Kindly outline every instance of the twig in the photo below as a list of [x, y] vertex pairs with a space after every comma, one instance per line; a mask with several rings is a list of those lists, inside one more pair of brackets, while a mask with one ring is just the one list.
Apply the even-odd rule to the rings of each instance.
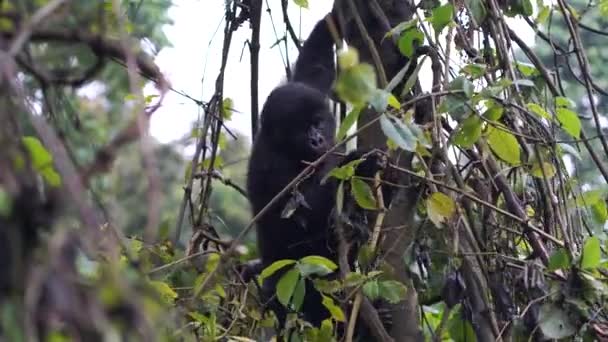
[[9, 57], [15, 57], [21, 50], [23, 46], [27, 41], [32, 34], [34, 30], [44, 19], [50, 15], [57, 9], [62, 5], [68, 1], [66, 0], [53, 0], [46, 5], [42, 7], [28, 20], [24, 26], [14, 39], [8, 52]]

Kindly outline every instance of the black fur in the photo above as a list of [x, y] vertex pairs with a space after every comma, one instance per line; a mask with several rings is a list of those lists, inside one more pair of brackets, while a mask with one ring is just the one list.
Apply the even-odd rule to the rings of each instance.
[[[266, 100], [261, 115], [261, 128], [256, 137], [248, 167], [247, 193], [255, 216], [308, 165], [304, 161], [313, 162], [334, 145], [336, 124], [328, 105], [328, 97], [335, 78], [335, 67], [333, 49], [334, 43], [325, 19], [318, 22], [302, 48], [296, 64], [292, 79], [274, 89]], [[337, 239], [331, 223], [337, 188], [337, 181], [331, 178], [322, 184], [323, 177], [334, 167], [362, 156], [363, 152], [354, 152], [342, 160], [334, 155], [328, 156], [312, 175], [301, 181], [293, 192], [289, 192], [260, 217], [257, 223], [257, 239], [262, 269], [280, 259], [298, 259], [311, 255], [319, 255], [337, 261]], [[322, 320], [329, 317], [329, 312], [322, 306], [320, 294], [315, 290], [311, 282], [307, 282], [305, 299], [301, 310], [306, 320], [315, 325], [320, 325]], [[374, 157], [359, 165], [356, 172], [360, 176], [371, 177], [380, 167]], [[275, 284], [283, 273], [279, 271], [262, 285], [265, 297], [274, 295]], [[281, 304], [274, 300], [269, 303], [271, 308], [276, 314], [282, 328], [287, 311]], [[290, 216], [285, 217], [281, 214], [292, 197], [300, 195], [301, 199]]]

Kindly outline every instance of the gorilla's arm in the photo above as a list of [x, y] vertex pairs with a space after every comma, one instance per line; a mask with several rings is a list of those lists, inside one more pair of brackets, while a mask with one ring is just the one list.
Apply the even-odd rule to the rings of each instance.
[[304, 83], [318, 90], [327, 95], [330, 91], [335, 78], [335, 65], [333, 49], [334, 44], [334, 40], [328, 26], [327, 19], [323, 19], [316, 24], [302, 48], [296, 62], [292, 81]]

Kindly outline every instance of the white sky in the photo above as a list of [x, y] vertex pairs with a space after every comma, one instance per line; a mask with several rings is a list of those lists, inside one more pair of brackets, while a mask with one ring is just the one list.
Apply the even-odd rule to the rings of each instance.
[[[223, 38], [223, 30], [224, 0], [173, 0], [174, 5], [168, 12], [175, 24], [166, 26], [164, 30], [173, 47], [163, 49], [155, 60], [174, 88], [200, 100], [207, 101], [214, 92], [214, 84], [220, 67]], [[234, 113], [232, 120], [227, 126], [250, 136], [250, 67], [248, 47], [243, 50], [244, 43], [251, 35], [250, 24], [246, 23], [234, 33], [226, 73], [223, 96], [233, 98], [235, 109], [241, 113]], [[284, 79], [284, 68], [280, 50], [284, 50], [284, 45], [270, 48], [285, 32], [279, 0], [264, 1], [271, 4], [272, 16], [277, 33], [275, 35], [266, 6], [262, 14], [260, 59], [259, 99], [261, 108], [266, 97], [273, 88]], [[191, 124], [198, 116], [198, 109], [195, 103], [173, 92], [169, 92], [164, 100], [163, 105], [153, 116], [151, 124], [151, 134], [161, 142], [167, 143], [182, 137], [190, 132]], [[309, 10], [301, 10], [290, 2], [289, 14], [296, 31], [301, 28], [301, 36], [305, 38], [317, 21], [330, 11], [333, 1], [321, 0], [309, 0]], [[510, 26], [531, 45], [535, 36], [527, 25], [511, 22]], [[298, 51], [290, 44], [289, 57], [292, 64], [295, 60]], [[153, 87], [149, 86], [146, 90], [146, 94], [154, 93]]]

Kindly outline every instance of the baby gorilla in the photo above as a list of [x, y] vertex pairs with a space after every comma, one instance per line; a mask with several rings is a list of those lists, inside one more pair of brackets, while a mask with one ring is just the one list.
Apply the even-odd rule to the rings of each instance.
[[[321, 20], [316, 25], [302, 48], [291, 80], [273, 90], [267, 99], [261, 114], [261, 127], [254, 142], [248, 168], [247, 192], [255, 216], [308, 165], [304, 162], [313, 162], [327, 152], [335, 143], [336, 124], [328, 105], [328, 96], [335, 78], [335, 70], [333, 50], [334, 42], [325, 20]], [[337, 181], [331, 178], [324, 182], [320, 182], [331, 169], [346, 162], [360, 158], [364, 153], [355, 151], [342, 160], [332, 153], [312, 173], [303, 179], [294, 190], [283, 196], [260, 217], [257, 223], [257, 240], [262, 269], [281, 259], [297, 259], [312, 255], [323, 256], [338, 263], [337, 238], [331, 223], [337, 188]], [[311, 282], [306, 281], [306, 295], [301, 310], [306, 320], [317, 326], [331, 315], [321, 303], [321, 297]], [[356, 175], [371, 178], [380, 167], [377, 158], [369, 158], [357, 167]], [[263, 283], [264, 296], [268, 299], [274, 295], [276, 283], [284, 272], [277, 272]], [[284, 325], [287, 309], [276, 300], [271, 300], [269, 306], [277, 315], [281, 329]], [[295, 210], [288, 215], [282, 214], [292, 195], [298, 198]]]

